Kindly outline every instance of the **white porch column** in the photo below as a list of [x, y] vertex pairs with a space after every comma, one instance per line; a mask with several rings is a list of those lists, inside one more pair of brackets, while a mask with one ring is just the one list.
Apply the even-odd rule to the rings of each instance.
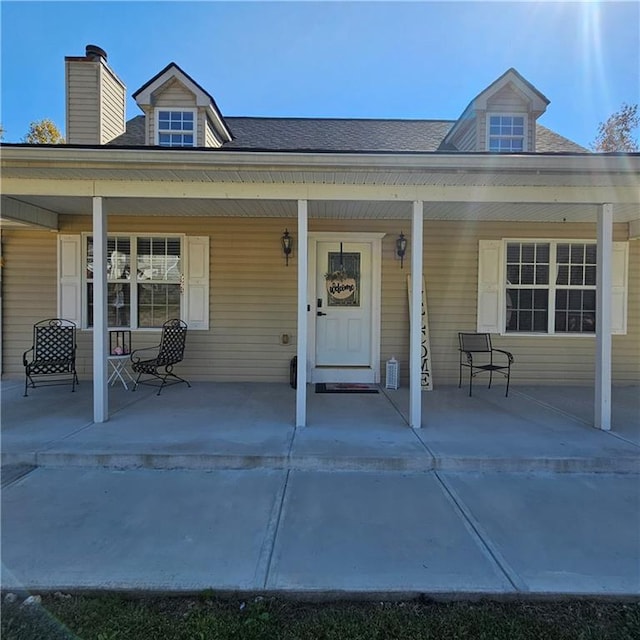
[[105, 267], [107, 263], [107, 219], [105, 203], [102, 197], [93, 197], [93, 263], [94, 267], [93, 292], [93, 390], [94, 422], [101, 423], [108, 420], [108, 378], [107, 374], [108, 336], [107, 307], [107, 275]]
[[296, 397], [296, 427], [306, 427], [307, 379], [307, 351], [308, 317], [307, 307], [308, 303], [308, 205], [307, 200], [298, 200], [298, 242], [297, 246], [298, 266], [298, 298], [297, 307], [298, 311], [297, 322], [297, 374]]
[[413, 207], [411, 241], [411, 293], [410, 328], [410, 396], [409, 410], [410, 416], [410, 426], [414, 428], [421, 428], [421, 404], [422, 400], [421, 387], [421, 334], [422, 324], [421, 320], [422, 302], [423, 256], [423, 201], [413, 201]]
[[612, 322], [611, 309], [612, 287], [613, 215], [613, 204], [603, 204], [597, 220], [597, 277], [596, 300], [596, 350], [594, 427], [604, 430], [611, 430], [611, 371], [612, 345], [611, 336]]

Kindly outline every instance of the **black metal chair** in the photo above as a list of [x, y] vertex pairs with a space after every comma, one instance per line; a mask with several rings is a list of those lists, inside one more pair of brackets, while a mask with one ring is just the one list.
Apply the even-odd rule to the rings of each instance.
[[72, 384], [72, 392], [75, 391], [75, 385], [79, 383], [75, 367], [76, 345], [76, 325], [71, 321], [59, 318], [54, 318], [41, 321], [35, 324], [33, 328], [33, 340], [31, 348], [23, 353], [23, 364], [25, 368], [25, 385], [24, 398], [28, 395], [28, 387]]
[[[491, 388], [492, 380], [494, 371], [501, 374], [507, 379], [505, 397], [508, 396], [511, 366], [514, 361], [513, 355], [506, 351], [492, 348], [490, 334], [486, 333], [463, 333], [458, 333], [460, 362], [459, 373], [459, 388], [461, 387], [463, 366], [469, 369], [469, 396], [472, 396], [472, 380], [478, 373], [489, 372], [489, 384], [487, 388]], [[494, 362], [494, 354], [498, 354], [499, 362]]]
[[[133, 388], [134, 392], [139, 384], [146, 384], [159, 387], [157, 395], [159, 395], [164, 387], [182, 382], [186, 383], [190, 387], [189, 382], [173, 373], [173, 366], [183, 360], [187, 330], [187, 324], [178, 318], [166, 321], [163, 325], [160, 344], [153, 347], [138, 349], [131, 353], [131, 369], [138, 375]], [[149, 352], [156, 351], [155, 357], [145, 359], [143, 352]], [[143, 375], [150, 376], [148, 380], [140, 380]]]

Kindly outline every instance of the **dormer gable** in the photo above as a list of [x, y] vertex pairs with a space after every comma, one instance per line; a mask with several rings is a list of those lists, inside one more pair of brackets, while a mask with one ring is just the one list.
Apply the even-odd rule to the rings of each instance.
[[225, 121], [212, 96], [206, 91], [176, 64], [172, 62], [136, 91], [132, 96], [145, 115], [145, 140], [147, 145], [190, 147], [220, 147], [234, 138]]
[[511, 68], [475, 97], [468, 105], [442, 142], [440, 149], [455, 149], [461, 151], [536, 152], [536, 121], [546, 110], [549, 100], [520, 74], [515, 69]]

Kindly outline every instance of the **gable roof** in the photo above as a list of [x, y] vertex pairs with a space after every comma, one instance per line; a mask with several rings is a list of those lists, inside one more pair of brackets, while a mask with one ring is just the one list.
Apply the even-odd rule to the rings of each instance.
[[532, 103], [531, 111], [535, 114], [536, 118], [543, 113], [550, 102], [541, 92], [528, 81], [514, 68], [510, 68], [471, 100], [443, 141], [445, 148], [455, 136], [460, 127], [464, 126], [474, 115], [477, 110], [487, 110], [488, 100], [502, 89], [510, 84], [520, 93], [530, 99]]
[[[419, 152], [456, 151], [442, 146], [442, 142], [456, 121], [450, 120], [406, 120], [249, 117], [228, 117], [224, 119], [233, 133], [233, 140], [222, 145], [221, 150], [265, 150], [274, 151], [353, 152], [357, 153], [374, 152], [408, 153]], [[536, 153], [587, 153], [587, 149], [538, 124], [536, 131]], [[138, 116], [127, 122], [126, 132], [108, 144], [117, 146], [145, 146], [145, 116]]]
[[172, 79], [176, 79], [190, 91], [194, 94], [198, 106], [207, 108], [211, 118], [224, 141], [232, 140], [232, 136], [224, 119], [213, 97], [190, 76], [175, 63], [171, 62], [136, 91], [132, 95], [138, 104], [149, 105], [153, 103], [152, 94]]

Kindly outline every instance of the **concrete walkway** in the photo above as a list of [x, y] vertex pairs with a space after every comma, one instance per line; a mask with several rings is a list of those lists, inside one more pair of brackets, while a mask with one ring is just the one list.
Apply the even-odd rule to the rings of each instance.
[[608, 434], [590, 428], [581, 414], [580, 394], [558, 408], [552, 396], [520, 389], [505, 399], [499, 389], [474, 391], [474, 399], [453, 388], [425, 395], [424, 429], [414, 431], [406, 426], [403, 391], [368, 395], [309, 395], [309, 428], [293, 428], [293, 391], [284, 385], [194, 384], [193, 388], [174, 387], [157, 397], [148, 389], [131, 394], [115, 388], [111, 394], [112, 420], [99, 426], [91, 422], [91, 393], [87, 383], [74, 396], [59, 388], [43, 388], [22, 399], [20, 383], [2, 385], [2, 589], [27, 590], [139, 589], [178, 592], [202, 591], [322, 596], [407, 597], [422, 593], [445, 597], [583, 595], [640, 596], [640, 491], [638, 430], [633, 392], [616, 390], [615, 430]]

